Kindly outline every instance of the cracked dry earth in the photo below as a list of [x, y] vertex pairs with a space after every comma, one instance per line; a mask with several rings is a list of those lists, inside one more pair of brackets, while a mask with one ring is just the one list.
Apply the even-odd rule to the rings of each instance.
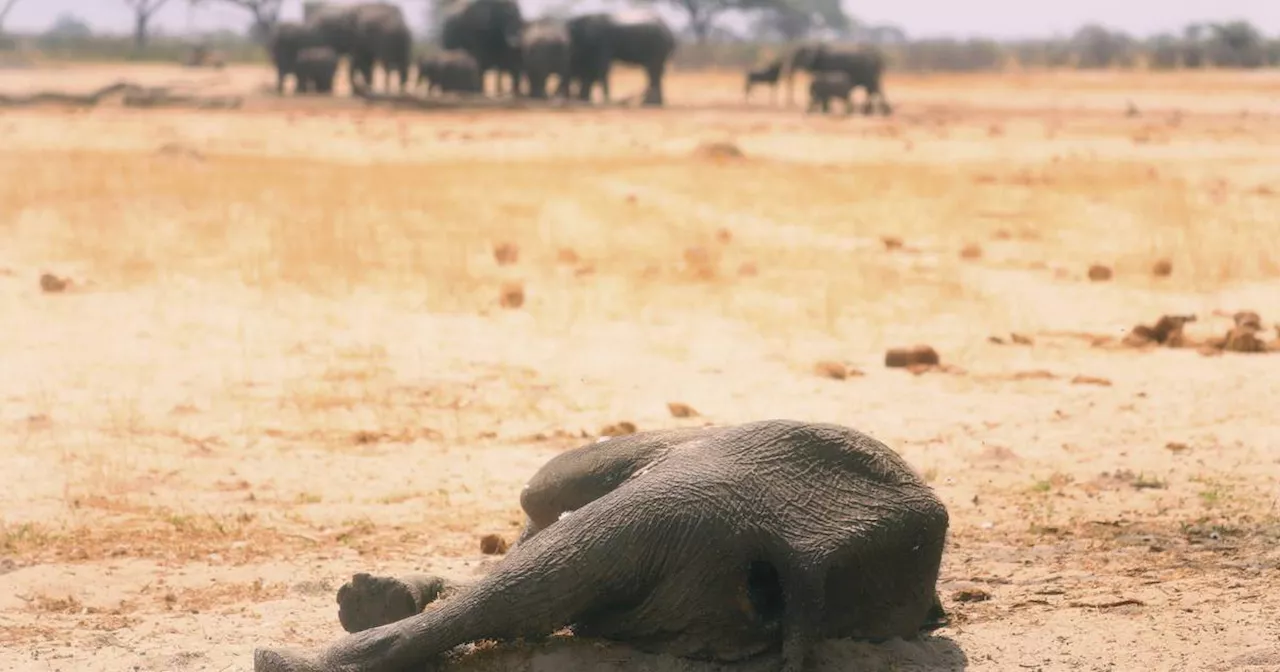
[[[1280, 353], [1199, 352], [1194, 348], [1102, 346], [1165, 314], [1197, 314], [1189, 339], [1221, 337], [1237, 310], [1256, 310], [1268, 331], [1280, 317], [1280, 168], [1267, 153], [1280, 138], [1272, 81], [1235, 75], [890, 79], [889, 92], [901, 112], [891, 119], [826, 119], [737, 105], [738, 75], [675, 74], [666, 111], [412, 115], [346, 107], [214, 112], [27, 109], [0, 113], [0, 299], [10, 327], [0, 332], [0, 512], [0, 668], [15, 670], [249, 670], [254, 645], [319, 645], [339, 635], [333, 591], [354, 572], [434, 571], [460, 577], [483, 571], [480, 536], [516, 537], [519, 487], [547, 458], [626, 421], [642, 429], [784, 417], [848, 423], [888, 442], [928, 478], [952, 512], [940, 591], [954, 624], [919, 642], [823, 644], [817, 670], [1280, 670], [1279, 434], [1274, 416]], [[459, 670], [713, 670], [712, 666], [637, 654], [620, 647], [560, 640], [532, 649], [480, 645], [460, 656]], [[885, 349], [927, 342], [943, 365], [911, 371], [883, 366]], [[270, 78], [264, 70], [227, 69], [247, 90]], [[60, 72], [88, 89], [114, 72]], [[1108, 266], [1110, 279], [1089, 280], [1093, 264]], [[5, 73], [0, 86], [19, 87], [22, 74]], [[719, 142], [742, 151], [696, 151]], [[766, 659], [737, 669], [770, 670]], [[1123, 116], [1129, 98], [1143, 115]]]

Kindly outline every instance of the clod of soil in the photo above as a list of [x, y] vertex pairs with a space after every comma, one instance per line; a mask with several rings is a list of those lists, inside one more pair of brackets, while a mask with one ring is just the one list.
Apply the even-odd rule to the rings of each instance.
[[891, 368], [906, 368], [920, 366], [939, 366], [940, 358], [937, 352], [930, 346], [921, 344], [906, 348], [894, 348], [887, 351], [885, 357], [885, 366]]
[[696, 410], [687, 404], [679, 402], [668, 402], [667, 407], [671, 415], [676, 418], [685, 418], [696, 417], [700, 415]]
[[498, 555], [505, 554], [509, 548], [508, 542], [500, 536], [496, 534], [488, 534], [480, 538], [480, 548], [483, 555]]
[[1140, 324], [1134, 327], [1124, 339], [1124, 344], [1133, 347], [1140, 347], [1153, 344], [1164, 345], [1168, 347], [1182, 347], [1188, 344], [1183, 333], [1184, 326], [1188, 323], [1197, 321], [1194, 314], [1188, 315], [1164, 315], [1153, 326], [1149, 326]]
[[894, 236], [883, 236], [881, 241], [886, 250], [897, 250], [902, 248], [904, 244], [902, 239]]
[[833, 361], [820, 361], [815, 364], [814, 369], [815, 373], [820, 376], [837, 380], [845, 380], [849, 374], [849, 369], [845, 364]]
[[1179, 442], [1167, 442], [1165, 448], [1174, 453], [1181, 453], [1189, 450], [1189, 446], [1185, 443]]
[[493, 249], [493, 255], [495, 260], [498, 264], [503, 266], [510, 265], [517, 263], [519, 256], [519, 249], [517, 245], [507, 242], [503, 242], [495, 245]]
[[40, 277], [39, 282], [42, 291], [48, 293], [59, 293], [64, 291], [70, 286], [70, 280], [48, 273], [43, 273]]
[[694, 155], [702, 158], [725, 159], [736, 159], [745, 158], [745, 155], [737, 145], [731, 142], [718, 141], [720, 142], [701, 142], [694, 150]]
[[983, 254], [982, 247], [975, 243], [971, 243], [964, 246], [960, 251], [960, 257], [963, 259], [968, 259], [970, 260], [982, 258]]
[[1229, 352], [1248, 353], [1263, 353], [1268, 352], [1268, 344], [1260, 338], [1260, 329], [1237, 326], [1228, 332], [1223, 342], [1222, 349]]
[[622, 436], [636, 433], [638, 430], [636, 425], [629, 421], [621, 421], [601, 428], [599, 435], [603, 437], [609, 437]]
[[976, 588], [960, 589], [954, 593], [952, 597], [955, 602], [977, 602], [986, 601], [991, 599], [990, 593], [984, 590]]
[[1109, 280], [1113, 277], [1113, 273], [1110, 267], [1099, 264], [1094, 264], [1089, 267], [1088, 272], [1088, 278], [1092, 281], [1096, 282]]
[[1160, 259], [1153, 264], [1152, 271], [1153, 275], [1157, 277], [1167, 277], [1171, 275], [1173, 267], [1171, 261], [1167, 259]]
[[508, 309], [517, 309], [523, 306], [525, 299], [524, 287], [522, 283], [515, 281], [511, 281], [503, 284], [500, 290], [499, 302], [502, 307]]
[[1083, 375], [1077, 375], [1071, 380], [1071, 384], [1080, 385], [1111, 386], [1113, 382], [1108, 379], [1100, 377]]

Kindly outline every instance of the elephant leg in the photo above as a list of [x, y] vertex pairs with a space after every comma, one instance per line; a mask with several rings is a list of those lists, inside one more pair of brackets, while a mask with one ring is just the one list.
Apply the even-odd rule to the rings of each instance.
[[277, 91], [278, 95], [283, 95], [285, 86], [285, 81], [287, 77], [288, 73], [284, 68], [277, 67]]
[[[625, 565], [640, 560], [640, 554], [618, 554], [621, 548], [650, 549], [655, 562], [662, 562], [668, 527], [654, 524], [650, 516], [637, 516], [606, 505], [585, 510], [575, 525], [557, 525], [544, 531], [526, 544], [513, 548], [493, 571], [462, 592], [435, 607], [395, 621], [345, 636], [316, 652], [301, 652], [291, 649], [258, 648], [254, 652], [254, 672], [342, 672], [421, 669], [434, 658], [461, 644], [487, 639], [504, 640], [547, 635], [584, 617], [620, 603], [632, 602], [652, 589], [648, 582], [636, 582], [638, 567]], [[400, 614], [410, 608], [402, 601]]]
[[396, 577], [379, 577], [364, 573], [357, 573], [338, 590], [336, 597], [339, 607], [339, 621], [346, 632], [355, 633], [404, 619], [419, 613], [435, 600], [456, 592], [464, 586], [433, 575], [419, 574]]
[[644, 100], [644, 104], [648, 106], [661, 106], [664, 104], [662, 87], [662, 82], [664, 71], [664, 64], [660, 64], [647, 68], [647, 74], [648, 84]]

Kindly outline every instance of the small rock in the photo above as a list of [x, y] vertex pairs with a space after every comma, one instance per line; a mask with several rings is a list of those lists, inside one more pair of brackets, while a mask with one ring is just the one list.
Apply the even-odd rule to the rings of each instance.
[[1088, 272], [1088, 278], [1092, 281], [1098, 282], [1110, 280], [1113, 275], [1111, 268], [1107, 266], [1099, 264], [1094, 264], [1089, 267]]
[[523, 306], [525, 298], [523, 284], [515, 281], [511, 281], [503, 284], [500, 290], [499, 302], [502, 307], [508, 309], [517, 309]]
[[938, 354], [931, 346], [921, 344], [908, 348], [894, 348], [887, 351], [885, 357], [885, 366], [891, 368], [906, 368], [922, 366], [936, 366], [940, 364], [940, 358]]
[[964, 246], [960, 251], [960, 257], [963, 259], [968, 259], [970, 260], [982, 258], [983, 254], [982, 247], [975, 243], [971, 243]]
[[608, 425], [602, 428], [599, 433], [601, 437], [611, 437], [622, 436], [636, 433], [638, 430], [636, 425], [629, 421], [620, 421], [620, 422]]
[[696, 417], [700, 414], [696, 410], [687, 404], [679, 402], [668, 402], [667, 406], [671, 415], [676, 418], [685, 418]]
[[1167, 259], [1160, 259], [1153, 264], [1152, 271], [1153, 275], [1157, 277], [1167, 277], [1171, 275], [1172, 271], [1172, 262]]
[[519, 248], [515, 244], [507, 242], [503, 242], [494, 246], [493, 251], [494, 259], [498, 264], [503, 266], [515, 264], [518, 260], [519, 254]]
[[43, 292], [50, 293], [57, 293], [64, 292], [70, 285], [70, 280], [48, 273], [42, 273], [39, 280], [40, 286]]
[[488, 534], [480, 538], [480, 548], [483, 555], [498, 555], [505, 554], [509, 548], [507, 541], [497, 534]]

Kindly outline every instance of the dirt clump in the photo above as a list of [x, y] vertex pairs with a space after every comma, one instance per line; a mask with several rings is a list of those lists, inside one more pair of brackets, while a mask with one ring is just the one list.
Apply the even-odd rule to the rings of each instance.
[[712, 280], [718, 275], [718, 261], [715, 254], [703, 246], [694, 246], [685, 249], [683, 256], [686, 271], [694, 277], [700, 280]]
[[1010, 332], [1007, 338], [994, 335], [988, 337], [988, 342], [999, 345], [1012, 344], [1029, 346], [1034, 345], [1034, 341], [1031, 337], [1015, 332]]
[[42, 291], [46, 293], [60, 293], [66, 291], [72, 284], [71, 280], [47, 272], [40, 275], [39, 284]]
[[1173, 269], [1171, 260], [1165, 259], [1160, 259], [1155, 262], [1152, 267], [1152, 274], [1157, 277], [1167, 277], [1171, 275]]
[[1078, 375], [1072, 378], [1071, 383], [1074, 385], [1089, 385], [1109, 387], [1112, 386], [1112, 381], [1101, 377], [1085, 375]]
[[517, 309], [523, 306], [525, 299], [525, 295], [523, 283], [516, 281], [504, 282], [500, 289], [499, 302], [501, 306], [506, 309]]
[[572, 248], [564, 247], [566, 248], [560, 248], [557, 253], [557, 262], [563, 264], [569, 264], [567, 265], [577, 264], [580, 260], [578, 253]]
[[1113, 274], [1112, 269], [1107, 266], [1099, 264], [1092, 264], [1088, 270], [1087, 275], [1090, 280], [1096, 282], [1107, 281], [1113, 278]]
[[[1256, 311], [1242, 310], [1232, 314], [1233, 325], [1224, 336], [1207, 340], [1201, 350], [1202, 354], [1211, 355], [1223, 352], [1252, 353], [1263, 353], [1280, 350], [1280, 340], [1270, 344], [1265, 341], [1265, 331], [1261, 317]], [[1280, 335], [1280, 327], [1276, 332]]]
[[518, 262], [519, 256], [519, 249], [517, 245], [509, 242], [502, 242], [495, 245], [493, 249], [493, 255], [496, 262], [502, 266], [512, 265]]
[[679, 402], [668, 402], [667, 407], [670, 414], [676, 418], [687, 418], [696, 417], [700, 415], [694, 408], [687, 404]]
[[698, 144], [693, 151], [694, 155], [701, 158], [720, 159], [741, 159], [746, 157], [743, 152], [735, 143], [724, 141], [716, 141], [712, 142], [703, 142]]
[[480, 549], [483, 555], [498, 555], [505, 554], [509, 548], [508, 542], [503, 538], [496, 534], [488, 534], [480, 538]]
[[1189, 343], [1184, 334], [1184, 328], [1186, 324], [1197, 321], [1197, 317], [1191, 313], [1187, 315], [1164, 315], [1152, 326], [1140, 324], [1135, 326], [1123, 339], [1123, 344], [1132, 347], [1143, 347], [1151, 345], [1162, 345], [1168, 347], [1187, 347]]
[[894, 236], [884, 236], [880, 239], [886, 250], [894, 250], [903, 249], [904, 243], [901, 238]]
[[885, 366], [891, 368], [933, 367], [940, 365], [940, 358], [935, 349], [928, 345], [919, 344], [911, 347], [889, 349], [886, 353], [884, 358]]
[[980, 245], [975, 243], [966, 244], [959, 252], [961, 259], [972, 260], [980, 259], [983, 255], [983, 251]]
[[636, 425], [629, 421], [622, 421], [605, 426], [599, 432], [600, 437], [611, 437], [622, 436], [636, 433], [638, 429]]
[[844, 363], [832, 360], [823, 360], [816, 363], [813, 368], [815, 374], [819, 376], [836, 380], [843, 380], [853, 377], [859, 377], [865, 375], [862, 371], [856, 368], [849, 366]]
[[759, 270], [757, 264], [751, 261], [747, 261], [742, 263], [739, 267], [737, 272], [740, 277], [754, 277], [759, 274]]

